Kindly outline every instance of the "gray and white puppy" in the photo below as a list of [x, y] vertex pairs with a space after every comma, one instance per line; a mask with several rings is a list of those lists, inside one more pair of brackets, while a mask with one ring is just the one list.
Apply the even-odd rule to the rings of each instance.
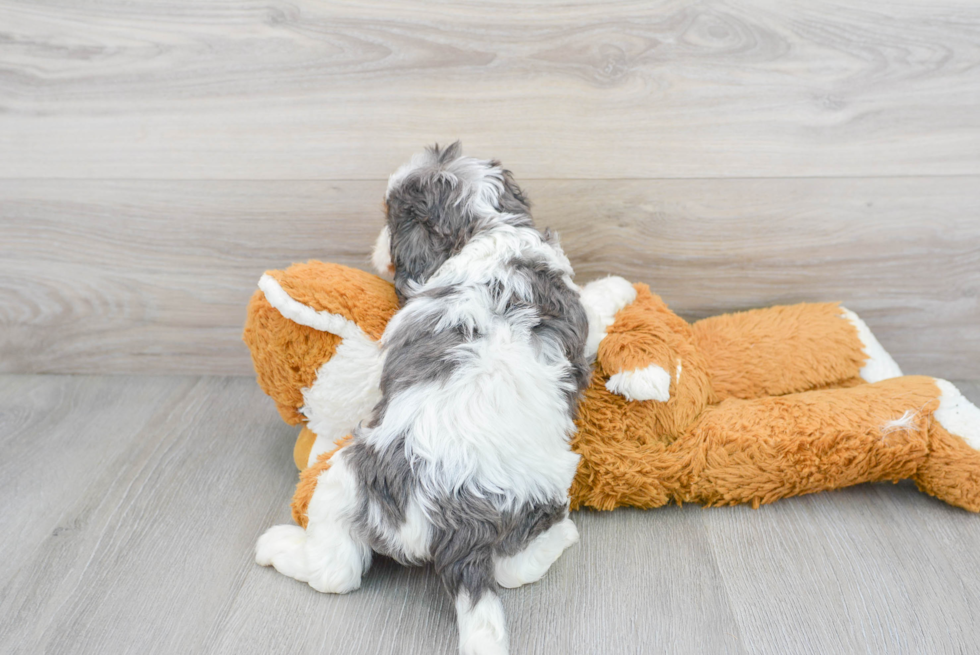
[[358, 587], [374, 550], [408, 565], [431, 561], [456, 603], [462, 653], [483, 655], [507, 653], [507, 634], [496, 585], [514, 587], [538, 580], [578, 535], [568, 516], [568, 493], [579, 459], [569, 446], [579, 396], [591, 375], [585, 351], [589, 324], [567, 260], [553, 236], [535, 229], [524, 194], [498, 162], [463, 157], [458, 142], [444, 149], [434, 147], [416, 156], [391, 177], [386, 198], [387, 220], [374, 261], [379, 268], [393, 267], [396, 290], [404, 306], [390, 322], [382, 339], [381, 400], [320, 478], [308, 509], [309, 527], [277, 526], [261, 537], [256, 559], [323, 591], [343, 593]]

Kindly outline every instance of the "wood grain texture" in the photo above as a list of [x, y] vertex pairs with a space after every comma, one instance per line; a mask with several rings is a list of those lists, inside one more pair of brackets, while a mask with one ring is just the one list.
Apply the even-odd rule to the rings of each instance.
[[899, 3], [888, 0], [784, 2], [664, 1], [459, 3], [294, 0], [253, 3], [212, 0], [124, 1], [2, 0], [0, 12], [0, 176], [10, 178], [383, 179], [412, 152], [431, 141], [459, 138], [474, 152], [500, 158], [525, 179], [567, 179], [980, 174], [980, 6], [972, 0], [911, 0]]
[[[99, 653], [122, 652], [199, 653], [211, 628], [231, 604], [253, 562], [252, 549], [260, 525], [270, 523], [293, 487], [295, 472], [287, 466], [292, 431], [273, 416], [253, 382], [245, 379], [139, 378], [121, 377], [94, 381], [104, 396], [107, 390], [131, 402], [100, 403], [84, 390], [93, 378], [70, 378], [61, 384], [74, 388], [85, 421], [100, 426], [105, 444], [87, 443], [89, 458], [102, 457], [75, 475], [63, 475], [60, 468], [48, 469], [48, 476], [37, 476], [33, 488], [8, 499], [18, 502], [18, 511], [44, 524], [56, 518], [58, 526], [37, 543], [10, 543], [25, 564], [0, 578], [6, 581], [0, 600], [0, 651], [7, 653], [63, 652]], [[34, 468], [51, 463], [49, 458], [73, 446], [75, 420], [55, 413], [57, 430], [38, 430], [35, 449], [16, 453], [11, 467]], [[154, 402], [134, 396], [130, 389], [155, 386], [160, 397]], [[34, 411], [57, 410], [57, 405], [39, 402]], [[47, 494], [58, 494], [58, 504], [40, 501]], [[139, 413], [136, 421], [127, 420], [134, 406]], [[110, 447], [119, 441], [126, 446], [119, 452]]]
[[[357, 655], [451, 655], [457, 652], [453, 608], [432, 571], [377, 559], [360, 590], [345, 596], [326, 595], [253, 563], [252, 549], [259, 534], [270, 525], [290, 520], [287, 504], [296, 477], [291, 458], [293, 428], [286, 427], [253, 382], [244, 378], [0, 376], [0, 532], [0, 652], [7, 653], [306, 653]], [[704, 510], [692, 505], [647, 511], [579, 512], [573, 515], [582, 537], [537, 584], [502, 593], [515, 655], [682, 652], [774, 654], [845, 652], [880, 653], [969, 653], [980, 637], [980, 516], [952, 508], [904, 484], [864, 486], [781, 501], [758, 510], [741, 507]], [[980, 403], [980, 383], [956, 383], [968, 398]]]
[[[251, 374], [251, 364], [240, 338], [247, 300], [263, 270], [313, 258], [366, 268], [369, 249], [382, 223], [383, 182], [251, 181], [0, 181], [0, 372]], [[610, 272], [648, 283], [677, 311], [689, 319], [753, 307], [807, 301], [840, 300], [862, 316], [907, 372], [966, 378], [980, 375], [980, 177], [763, 180], [531, 181], [527, 184], [539, 225], [557, 228], [581, 283]]]

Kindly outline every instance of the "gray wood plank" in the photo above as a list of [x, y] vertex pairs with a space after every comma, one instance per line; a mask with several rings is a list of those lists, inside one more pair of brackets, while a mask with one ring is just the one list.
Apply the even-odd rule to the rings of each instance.
[[[564, 554], [542, 581], [526, 588], [501, 591], [509, 626], [512, 652], [548, 655], [607, 653], [694, 652], [741, 653], [738, 629], [697, 508], [672, 508], [656, 512], [620, 511], [613, 513], [580, 512], [574, 517], [582, 536], [581, 542]], [[323, 653], [395, 655], [417, 653], [452, 655], [458, 651], [453, 607], [433, 572], [427, 568], [406, 569], [384, 559], [369, 572], [361, 589], [341, 597], [320, 594], [267, 568], [250, 572], [231, 612], [215, 653], [268, 652], [302, 652], [312, 647]]]
[[[246, 302], [263, 270], [315, 258], [366, 268], [369, 249], [382, 223], [383, 182], [248, 181], [0, 181], [0, 372], [251, 374], [251, 364], [240, 338]], [[648, 283], [679, 313], [693, 319], [722, 312], [781, 303], [840, 300], [861, 314], [907, 372], [962, 378], [980, 377], [980, 195], [980, 177], [943, 178], [778, 180], [528, 181], [538, 223], [558, 229], [581, 282], [610, 272]]]
[[263, 5], [217, 0], [170, 2], [3, 0], [0, 13], [5, 33], [0, 91], [0, 176], [9, 178], [380, 179], [423, 143], [460, 137], [473, 151], [499, 157], [525, 178], [643, 178], [980, 174], [980, 6], [971, 0], [837, 3], [831, 0], [791, 3], [763, 0], [742, 3], [662, 1], [480, 3], [472, 0], [448, 7], [416, 2], [325, 3], [308, 0]]
[[[377, 560], [362, 589], [342, 597], [321, 594], [252, 562], [253, 542], [268, 525], [288, 520], [287, 504], [295, 479], [290, 453], [293, 430], [284, 425], [250, 379], [238, 378], [32, 377], [0, 376], [0, 436], [5, 456], [0, 498], [39, 523], [20, 530], [27, 538], [4, 540], [0, 569], [0, 652], [59, 652], [234, 653], [315, 652], [361, 655], [457, 652], [453, 610], [432, 571]], [[744, 653], [903, 652], [966, 652], [980, 635], [980, 592], [973, 583], [980, 574], [980, 516], [953, 509], [904, 484], [867, 486], [782, 501], [762, 509], [670, 507], [652, 511], [580, 512], [574, 516], [583, 537], [539, 584], [503, 593], [515, 654], [694, 652]], [[43, 492], [7, 476], [18, 469], [35, 475], [50, 462], [60, 474], [45, 477]], [[979, 383], [957, 383], [967, 396], [980, 403]], [[68, 437], [77, 431], [80, 443], [71, 451]], [[5, 507], [0, 526], [14, 525]]]
[[[142, 427], [121, 422], [126, 408], [88, 404], [89, 419], [130, 436], [127, 450], [118, 454], [92, 447], [104, 460], [90, 464], [95, 482], [82, 486], [74, 478], [51, 475], [41, 479], [58, 491], [73, 494], [57, 509], [64, 531], [53, 530], [38, 544], [16, 544], [14, 548], [26, 548], [31, 556], [9, 580], [0, 599], [0, 652], [200, 652], [209, 632], [235, 597], [244, 575], [253, 565], [252, 547], [260, 531], [280, 509], [294, 484], [295, 472], [290, 461], [293, 430], [283, 424], [252, 381], [245, 378], [212, 378], [196, 381], [178, 377], [157, 379], [156, 385], [170, 388], [170, 395], [158, 404], [132, 399], [144, 414]], [[147, 386], [138, 380], [119, 377], [104, 382], [122, 396], [130, 385]], [[43, 462], [48, 452], [41, 450], [20, 454], [21, 465]], [[45, 507], [30, 496], [22, 500], [23, 511]], [[85, 385], [85, 380], [71, 379], [71, 385]]]
[[514, 653], [570, 654], [615, 653], [642, 655], [649, 653], [745, 653], [739, 628], [711, 543], [701, 519], [701, 509], [695, 506], [671, 507], [650, 511], [628, 509], [611, 512], [580, 511], [572, 515], [582, 536], [579, 544], [567, 551], [539, 583], [507, 592], [504, 598], [511, 629]]
[[98, 498], [104, 491], [106, 468], [118, 467], [132, 446], [133, 434], [142, 429], [158, 410], [185, 394], [189, 385], [170, 379], [148, 378], [110, 379], [102, 377], [0, 376], [0, 533], [7, 536], [0, 540], [0, 589], [43, 541], [58, 546], [77, 531], [84, 531], [92, 515], [75, 507], [78, 497]]

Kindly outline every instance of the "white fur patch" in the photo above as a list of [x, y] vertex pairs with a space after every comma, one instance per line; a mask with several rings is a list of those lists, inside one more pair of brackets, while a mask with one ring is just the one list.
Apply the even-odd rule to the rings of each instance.
[[669, 394], [671, 379], [670, 374], [659, 365], [651, 365], [643, 368], [625, 371], [612, 375], [606, 382], [606, 387], [609, 391], [623, 396], [630, 401], [637, 401], [654, 400], [666, 403], [670, 398]]
[[381, 424], [364, 432], [366, 441], [381, 449], [389, 447], [401, 435], [412, 435], [405, 447], [422, 484], [438, 491], [436, 495], [465, 488], [499, 493], [517, 503], [528, 501], [542, 502], [566, 495], [577, 468], [579, 455], [571, 451], [567, 438], [575, 431], [565, 397], [567, 361], [544, 362], [534, 346], [506, 322], [496, 321], [483, 338], [461, 345], [457, 356], [464, 362], [446, 382], [417, 385], [391, 398]]
[[306, 532], [302, 527], [295, 525], [278, 525], [270, 528], [260, 537], [256, 545], [256, 563], [262, 566], [268, 566], [272, 565], [283, 574], [299, 581], [306, 582], [310, 579], [305, 554]]
[[861, 378], [870, 383], [902, 376], [902, 372], [897, 364], [887, 351], [883, 348], [874, 336], [869, 327], [853, 312], [841, 306], [842, 316], [856, 328], [865, 353], [868, 357], [860, 372]]
[[577, 528], [570, 519], [566, 518], [533, 539], [522, 552], [510, 557], [496, 558], [494, 562], [495, 578], [498, 584], [507, 588], [514, 588], [538, 581], [565, 550], [579, 540]]
[[934, 412], [934, 417], [946, 431], [960, 437], [973, 449], [980, 450], [980, 409], [962, 395], [960, 391], [952, 384], [946, 380], [936, 379], [935, 381], [941, 392], [939, 408]]
[[418, 499], [413, 499], [408, 503], [404, 522], [400, 527], [395, 539], [397, 546], [401, 549], [406, 560], [417, 562], [422, 562], [430, 560], [431, 524]]
[[514, 292], [519, 298], [530, 300], [532, 295], [530, 284], [524, 277], [504, 274], [503, 264], [514, 259], [529, 258], [546, 263], [550, 270], [563, 273], [567, 284], [572, 286], [570, 277], [573, 273], [570, 263], [560, 248], [542, 241], [540, 233], [532, 227], [517, 227], [506, 224], [498, 224], [473, 237], [455, 256], [451, 257], [428, 279], [421, 289], [455, 286], [465, 283], [472, 285], [488, 285], [494, 282], [503, 283], [502, 295], [507, 296]]
[[344, 338], [361, 332], [360, 328], [346, 317], [325, 311], [318, 311], [293, 299], [272, 276], [265, 274], [260, 278], [258, 285], [272, 306], [278, 310], [284, 317], [302, 325], [315, 329], [335, 334]]
[[581, 301], [586, 310], [589, 321], [589, 333], [586, 346], [586, 355], [589, 360], [593, 360], [597, 353], [600, 341], [606, 336], [606, 329], [614, 323], [616, 315], [619, 311], [634, 301], [636, 297], [636, 290], [627, 280], [618, 276], [611, 276], [590, 282], [580, 289]]
[[460, 640], [460, 655], [506, 655], [508, 651], [508, 639], [502, 603], [498, 597], [491, 592], [486, 592], [475, 605], [471, 604], [469, 595], [464, 591], [459, 593], [456, 599], [456, 606]]
[[377, 273], [385, 279], [392, 280], [394, 268], [391, 258], [390, 247], [390, 231], [387, 224], [381, 231], [377, 239], [373, 250], [371, 259], [372, 265]]
[[363, 573], [368, 569], [371, 559], [371, 549], [351, 536], [348, 518], [357, 505], [357, 484], [345, 461], [345, 452], [341, 451], [333, 457], [331, 467], [319, 475], [315, 491], [308, 507], [308, 529], [304, 530], [298, 526], [282, 525], [271, 528], [259, 539], [256, 549], [256, 562], [264, 566], [273, 565], [280, 573], [307, 583], [318, 591], [328, 593], [346, 593], [359, 587]]
[[300, 411], [308, 420], [308, 426], [317, 436], [310, 453], [308, 464], [313, 464], [320, 454], [334, 447], [335, 441], [350, 434], [359, 423], [369, 417], [372, 409], [381, 398], [380, 383], [383, 364], [383, 355], [378, 344], [358, 328], [340, 342], [333, 357], [321, 366], [312, 387], [302, 389], [304, 404]]

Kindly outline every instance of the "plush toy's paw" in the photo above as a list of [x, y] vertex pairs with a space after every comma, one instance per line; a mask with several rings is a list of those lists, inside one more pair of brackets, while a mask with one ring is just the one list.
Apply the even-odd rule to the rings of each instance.
[[654, 400], [664, 402], [669, 400], [671, 377], [667, 371], [658, 365], [651, 365], [644, 368], [620, 372], [610, 377], [606, 383], [606, 388], [611, 392], [624, 396], [627, 400], [636, 401]]
[[902, 376], [900, 368], [891, 356], [880, 344], [874, 336], [870, 329], [858, 315], [848, 309], [840, 307], [843, 317], [853, 325], [856, 329], [864, 351], [868, 358], [860, 372], [860, 377], [867, 382], [871, 383]]
[[636, 299], [636, 290], [628, 281], [621, 277], [611, 276], [587, 283], [581, 290], [581, 301], [586, 311], [589, 322], [589, 331], [586, 347], [586, 354], [590, 358], [595, 356], [600, 342], [606, 333], [606, 328], [613, 324], [617, 313]]
[[309, 584], [314, 589], [323, 593], [346, 593], [360, 587], [362, 574], [370, 560], [368, 547], [356, 543], [341, 530], [331, 531], [317, 539], [311, 538], [308, 531], [296, 525], [279, 525], [269, 529], [258, 540], [256, 548], [256, 562], [263, 566], [272, 566], [283, 575]]
[[936, 384], [941, 392], [939, 408], [934, 412], [934, 417], [947, 432], [961, 438], [973, 449], [980, 451], [980, 409], [962, 395], [960, 391], [950, 382], [940, 379], [936, 379]]
[[581, 290], [582, 302], [587, 304], [595, 310], [598, 314], [611, 323], [617, 313], [623, 308], [634, 301], [636, 297], [636, 290], [628, 281], [619, 276], [610, 276], [587, 283]]
[[295, 525], [278, 525], [267, 530], [259, 539], [256, 546], [256, 563], [262, 566], [273, 566], [281, 573], [289, 577], [305, 582], [309, 580], [309, 572], [306, 563], [305, 548], [307, 540], [307, 535], [304, 529]]
[[513, 556], [494, 560], [495, 578], [498, 584], [507, 588], [513, 588], [538, 581], [548, 571], [550, 567], [567, 548], [577, 542], [579, 537], [576, 525], [567, 518], [553, 526], [530, 542], [525, 550]]

